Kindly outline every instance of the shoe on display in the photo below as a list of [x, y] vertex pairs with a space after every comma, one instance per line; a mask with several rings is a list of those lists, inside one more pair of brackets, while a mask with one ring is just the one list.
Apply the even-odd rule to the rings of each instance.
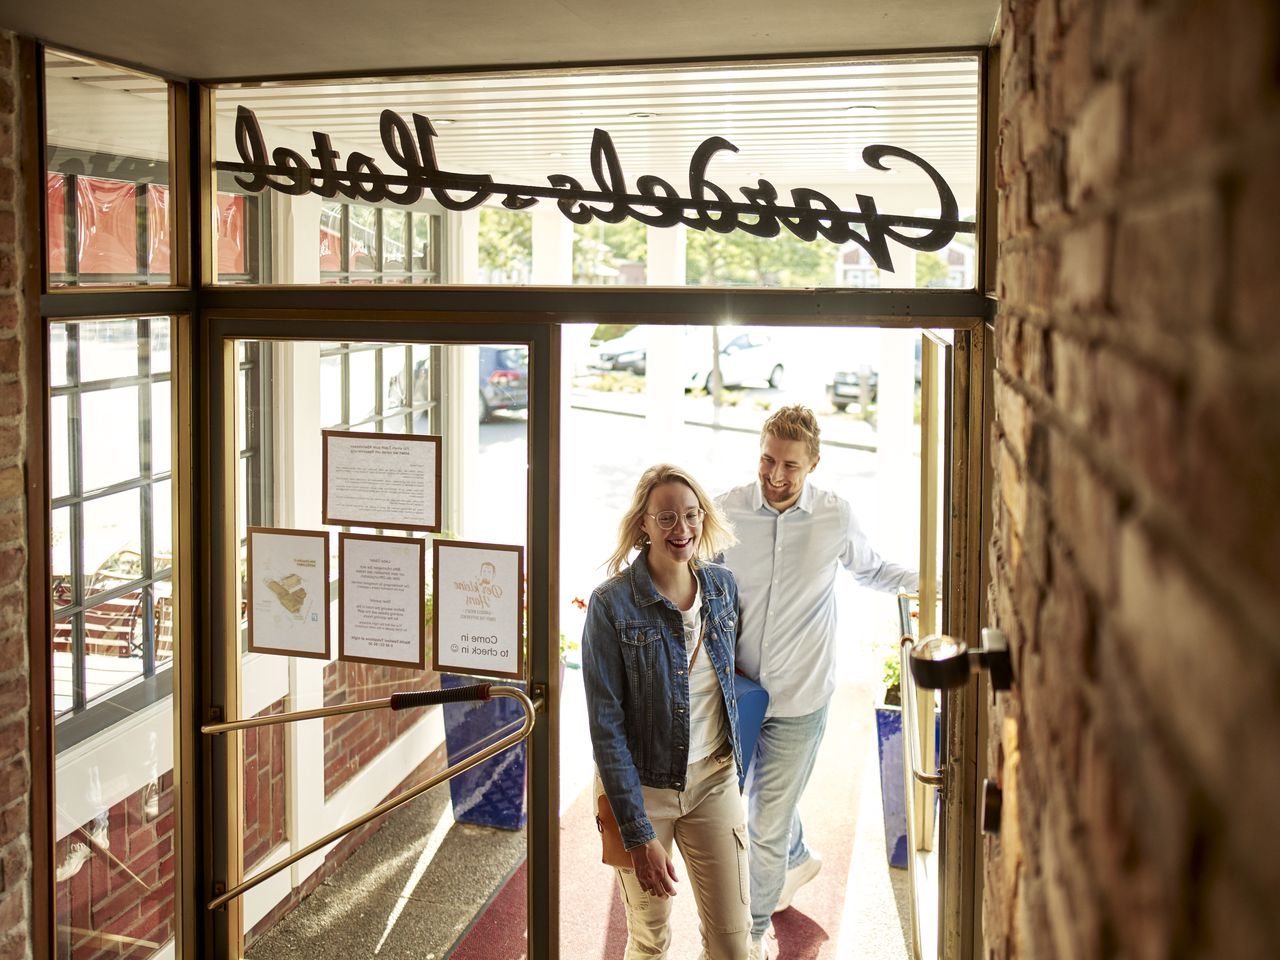
[[812, 880], [820, 871], [822, 864], [822, 858], [815, 853], [811, 853], [810, 858], [796, 867], [787, 871], [783, 887], [775, 909], [775, 913], [789, 908], [795, 895], [800, 887]]

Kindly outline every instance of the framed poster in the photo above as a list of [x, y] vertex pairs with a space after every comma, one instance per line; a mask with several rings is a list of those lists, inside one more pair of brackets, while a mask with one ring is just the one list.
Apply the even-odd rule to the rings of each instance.
[[423, 669], [425, 665], [425, 543], [422, 539], [341, 533], [339, 537], [339, 660]]
[[441, 523], [442, 437], [433, 435], [394, 434], [324, 430], [322, 434], [323, 458], [323, 524], [439, 532]]
[[524, 680], [524, 631], [523, 626], [524, 548], [519, 546], [444, 540], [433, 542], [434, 619], [433, 624], [433, 669], [443, 672]]
[[248, 650], [252, 652], [325, 659], [331, 656], [328, 608], [329, 563], [328, 536], [327, 532], [274, 528], [249, 527], [247, 531], [247, 569], [246, 594]]

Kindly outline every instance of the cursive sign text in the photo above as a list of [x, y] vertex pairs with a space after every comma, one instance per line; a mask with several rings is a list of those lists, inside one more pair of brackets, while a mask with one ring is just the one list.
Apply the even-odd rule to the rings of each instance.
[[[438, 136], [428, 117], [413, 114], [412, 125], [391, 109], [381, 111], [380, 130], [383, 149], [400, 172], [384, 172], [372, 156], [352, 151], [343, 163], [328, 134], [313, 131], [315, 167], [297, 151], [280, 146], [269, 152], [254, 111], [240, 105], [234, 135], [241, 162], [218, 162], [217, 169], [238, 174], [235, 181], [249, 193], [272, 189], [292, 196], [310, 193], [370, 203], [417, 204], [427, 193], [448, 210], [467, 210], [499, 195], [508, 209], [525, 209], [544, 199], [555, 201], [563, 215], [574, 223], [617, 223], [628, 218], [656, 227], [683, 225], [726, 235], [737, 230], [757, 237], [775, 237], [784, 228], [805, 242], [821, 237], [839, 245], [852, 240], [866, 250], [880, 269], [894, 271], [887, 241], [893, 240], [919, 252], [943, 249], [957, 233], [973, 233], [974, 223], [960, 220], [955, 196], [941, 175], [924, 159], [904, 149], [887, 145], [868, 145], [862, 159], [875, 170], [888, 170], [884, 160], [896, 158], [914, 165], [927, 175], [937, 192], [939, 216], [931, 218], [880, 213], [873, 197], [856, 193], [857, 209], [846, 210], [817, 190], [804, 187], [792, 189], [787, 203], [768, 179], [740, 188], [740, 201], [707, 177], [712, 159], [722, 151], [737, 153], [738, 147], [722, 137], [709, 137], [698, 146], [690, 160], [687, 196], [658, 176], [641, 175], [630, 190], [615, 146], [606, 130], [594, 130], [590, 159], [595, 188], [586, 188], [571, 175], [550, 174], [547, 186], [498, 183], [487, 175], [441, 171], [435, 155], [434, 139]], [[899, 228], [925, 232], [919, 235], [903, 234]]]

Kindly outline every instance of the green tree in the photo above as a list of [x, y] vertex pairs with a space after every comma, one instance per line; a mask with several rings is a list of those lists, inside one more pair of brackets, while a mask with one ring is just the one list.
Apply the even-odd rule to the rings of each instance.
[[575, 283], [598, 283], [605, 274], [610, 276], [625, 262], [647, 262], [647, 235], [645, 224], [629, 219], [616, 224], [608, 224], [598, 221], [574, 226], [573, 274]]
[[916, 256], [916, 287], [938, 287], [945, 286], [949, 271], [945, 262], [937, 253], [927, 252], [918, 252]]
[[528, 279], [532, 265], [532, 230], [531, 219], [528, 214], [510, 210], [486, 207], [481, 209], [480, 214], [478, 245], [479, 264], [497, 282]]
[[741, 233], [723, 235], [709, 231], [689, 232], [686, 249], [686, 269], [689, 284], [710, 285], [716, 284], [795, 287], [830, 285], [833, 281], [837, 250], [825, 241], [805, 242], [784, 230], [775, 238], [760, 238]]

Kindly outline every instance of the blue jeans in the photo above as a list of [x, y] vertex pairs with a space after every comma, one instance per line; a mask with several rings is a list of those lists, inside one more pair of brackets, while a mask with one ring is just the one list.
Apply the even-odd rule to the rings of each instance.
[[797, 806], [810, 777], [825, 728], [828, 709], [826, 705], [813, 713], [798, 717], [771, 717], [764, 720], [757, 743], [754, 763], [746, 782], [748, 801], [749, 862], [751, 890], [752, 937], [758, 938], [765, 932], [784, 885], [786, 873], [809, 859]]

